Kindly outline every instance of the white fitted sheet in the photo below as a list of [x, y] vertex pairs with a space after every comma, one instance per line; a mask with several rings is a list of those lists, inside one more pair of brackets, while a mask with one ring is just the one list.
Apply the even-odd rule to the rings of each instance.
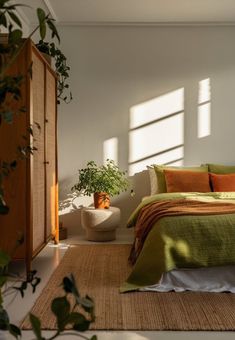
[[176, 269], [163, 274], [161, 280], [157, 284], [147, 287], [140, 289], [142, 291], [152, 291], [163, 292], [172, 291], [181, 292], [187, 290], [193, 291], [212, 292], [223, 292], [225, 291], [235, 293], [235, 265], [228, 265], [230, 266], [211, 267], [207, 268], [187, 269]]

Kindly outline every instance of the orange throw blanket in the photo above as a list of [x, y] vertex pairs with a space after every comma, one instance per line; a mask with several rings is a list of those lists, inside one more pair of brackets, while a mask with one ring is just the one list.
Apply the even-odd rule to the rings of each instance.
[[228, 214], [235, 213], [235, 204], [231, 203], [223, 202], [204, 202], [195, 200], [185, 199], [178, 199], [176, 200], [167, 200], [151, 203], [143, 207], [137, 219], [135, 227], [135, 240], [130, 253], [129, 260], [131, 264], [135, 263], [143, 247], [144, 242], [148, 234], [154, 225], [160, 218], [172, 216], [193, 215], [209, 215]]

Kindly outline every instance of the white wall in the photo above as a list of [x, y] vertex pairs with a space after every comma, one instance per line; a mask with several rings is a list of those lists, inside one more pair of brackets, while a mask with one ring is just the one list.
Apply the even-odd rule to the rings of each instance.
[[[235, 117], [235, 27], [59, 27], [63, 48], [71, 68], [70, 82], [74, 99], [69, 105], [62, 104], [59, 109], [59, 122], [58, 126], [60, 199], [64, 200], [74, 180], [77, 170], [85, 165], [87, 161], [94, 160], [103, 163], [103, 142], [115, 136], [118, 140], [118, 158], [120, 167], [128, 170], [129, 150], [130, 112], [132, 107], [179, 89], [183, 89], [184, 131], [182, 138], [184, 146], [184, 153], [182, 162], [186, 165], [197, 164], [204, 162], [235, 163], [234, 149]], [[198, 91], [199, 81], [210, 77], [211, 91], [211, 132], [209, 136], [198, 139], [197, 132]], [[145, 183], [134, 184], [137, 194], [135, 200], [124, 194], [112, 202], [122, 208], [123, 226], [130, 212], [140, 199], [141, 194], [148, 194], [148, 178]], [[166, 135], [165, 129], [162, 136], [158, 133], [150, 138], [152, 145], [159, 151]], [[70, 226], [79, 224], [78, 213], [67, 216]], [[148, 123], [148, 110], [142, 112]], [[143, 147], [144, 139], [136, 148]], [[143, 178], [142, 173], [135, 176]]]

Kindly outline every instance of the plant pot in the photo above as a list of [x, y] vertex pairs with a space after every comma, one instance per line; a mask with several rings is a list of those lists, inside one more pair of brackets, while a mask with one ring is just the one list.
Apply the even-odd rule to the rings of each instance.
[[94, 193], [94, 203], [95, 209], [108, 209], [110, 205], [110, 197], [107, 193], [103, 192], [96, 192], [98, 193]]

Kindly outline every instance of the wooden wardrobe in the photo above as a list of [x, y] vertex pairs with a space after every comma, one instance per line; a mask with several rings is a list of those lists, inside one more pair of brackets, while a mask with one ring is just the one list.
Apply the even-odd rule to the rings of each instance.
[[[12, 125], [4, 122], [0, 125], [0, 160], [10, 162], [17, 158], [17, 168], [5, 179], [3, 184], [6, 202], [10, 209], [8, 215], [0, 215], [0, 249], [8, 252], [16, 259], [25, 260], [27, 273], [31, 270], [31, 261], [52, 237], [58, 243], [58, 187], [57, 164], [57, 108], [56, 87], [57, 81], [56, 74], [31, 41], [27, 40], [24, 47], [17, 58], [16, 62], [10, 67], [9, 74], [14, 75], [22, 74], [26, 77], [21, 86], [22, 99], [18, 102], [14, 101], [9, 105], [14, 105], [15, 110], [25, 107], [26, 112], [20, 112], [15, 116]], [[30, 145], [38, 149], [25, 159], [20, 159], [22, 155], [17, 148]], [[25, 242], [15, 249], [18, 240], [23, 234]], [[32, 69], [31, 76], [29, 70], [31, 64]], [[33, 135], [28, 131], [33, 128]]]

